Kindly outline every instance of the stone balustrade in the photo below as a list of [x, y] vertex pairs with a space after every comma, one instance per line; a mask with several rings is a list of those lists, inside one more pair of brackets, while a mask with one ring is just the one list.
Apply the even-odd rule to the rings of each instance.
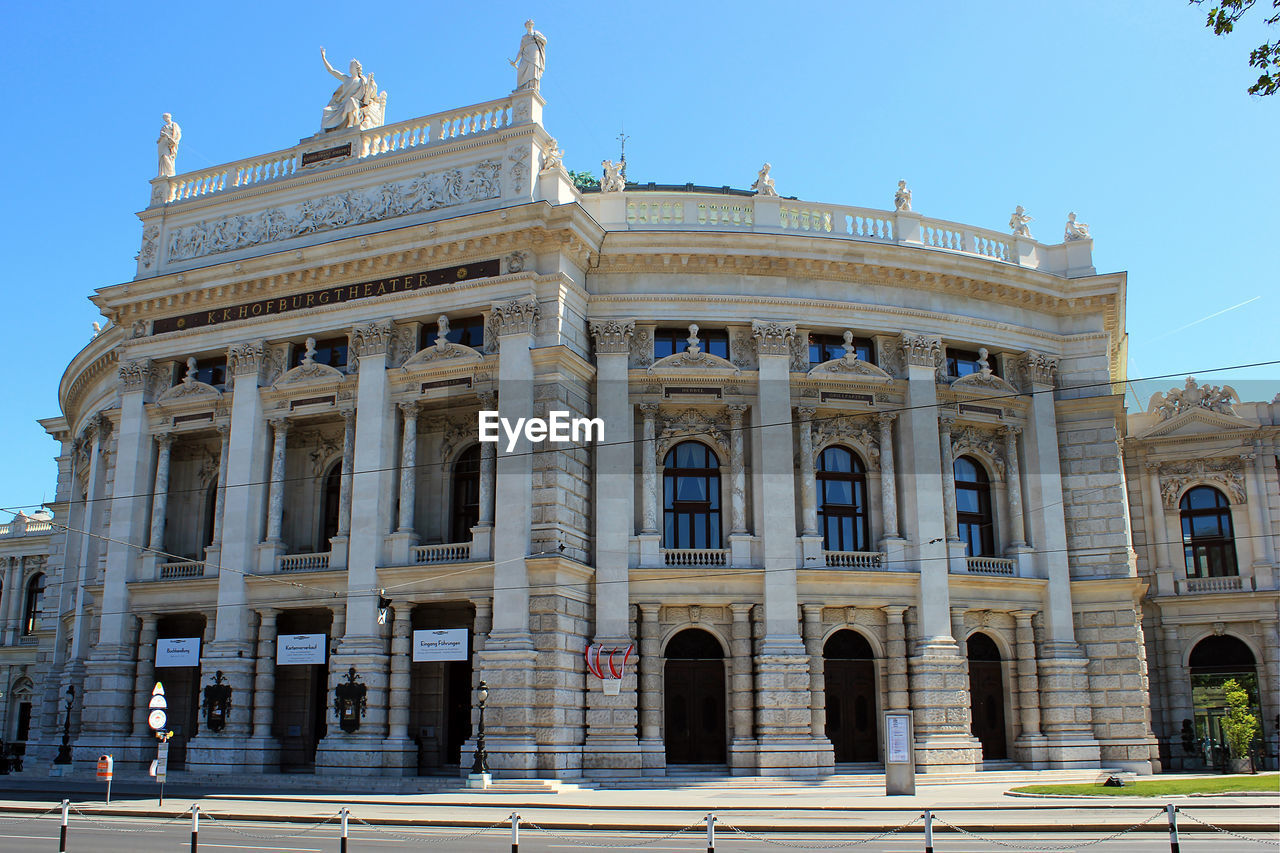
[[417, 546], [411, 549], [411, 557], [414, 564], [452, 563], [469, 561], [471, 557], [471, 542], [463, 543], [448, 543]]
[[881, 552], [832, 551], [824, 551], [824, 559], [826, 567], [863, 570], [879, 570], [884, 568], [885, 554]]
[[161, 580], [203, 577], [205, 569], [205, 561], [176, 561], [159, 564], [159, 576]]
[[730, 551], [726, 549], [661, 549], [663, 564], [667, 566], [688, 567], [728, 567]]
[[330, 563], [330, 552], [306, 554], [286, 555], [279, 556], [277, 565], [280, 572], [303, 572], [328, 570]]
[[52, 532], [54, 528], [53, 524], [49, 521], [24, 515], [18, 515], [10, 521], [0, 525], [0, 537], [31, 535], [43, 535]]
[[1228, 576], [1224, 577], [1192, 578], [1178, 581], [1176, 590], [1180, 594], [1196, 594], [1222, 592], [1235, 592], [1250, 589], [1245, 583], [1245, 579], [1239, 576]]
[[966, 557], [966, 568], [969, 573], [990, 575], [1011, 576], [1016, 576], [1016, 561], [1012, 559], [979, 556], [979, 557]]

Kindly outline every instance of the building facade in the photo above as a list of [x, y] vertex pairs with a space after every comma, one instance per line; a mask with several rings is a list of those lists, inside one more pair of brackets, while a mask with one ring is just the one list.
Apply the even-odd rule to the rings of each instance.
[[[53, 756], [67, 686], [77, 767], [106, 752], [141, 765], [155, 755], [146, 702], [157, 679], [166, 684], [174, 766], [209, 773], [271, 770], [406, 775], [465, 771], [471, 765], [477, 684], [486, 681], [489, 763], [509, 776], [640, 776], [691, 763], [738, 774], [813, 775], [884, 762], [883, 712], [913, 711], [918, 765], [925, 772], [999, 766], [1160, 768], [1151, 710], [1166, 729], [1184, 713], [1185, 695], [1149, 685], [1149, 671], [1175, 676], [1171, 643], [1193, 642], [1216, 602], [1245, 591], [1178, 587], [1160, 545], [1132, 547], [1148, 480], [1121, 461], [1120, 440], [1146, 422], [1123, 409], [1125, 274], [1096, 274], [1087, 237], [1056, 244], [920, 216], [901, 195], [893, 212], [779, 198], [765, 168], [753, 192], [627, 185], [575, 188], [546, 129], [536, 75], [506, 98], [396, 124], [331, 130], [278, 153], [192, 173], [154, 178], [134, 281], [100, 288], [92, 298], [111, 322], [69, 365], [59, 392], [64, 415], [44, 423], [62, 447], [55, 517], [67, 520], [48, 552], [59, 568], [39, 744]], [[603, 421], [603, 442], [477, 441], [480, 411], [514, 422], [559, 413]], [[1275, 598], [1246, 620], [1261, 690], [1276, 690]], [[419, 633], [464, 631], [460, 660], [422, 659]], [[1274, 504], [1274, 436], [1247, 467]], [[1275, 591], [1274, 546], [1254, 555], [1249, 584]], [[594, 643], [624, 672], [620, 681], [591, 674], [583, 656]], [[1169, 459], [1160, 438], [1142, 438], [1154, 458]]]

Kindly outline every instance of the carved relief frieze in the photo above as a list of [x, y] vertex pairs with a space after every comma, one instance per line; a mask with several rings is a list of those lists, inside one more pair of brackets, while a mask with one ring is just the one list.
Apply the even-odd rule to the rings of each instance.
[[392, 340], [388, 354], [388, 367], [400, 367], [417, 352], [418, 338], [418, 323], [395, 324]]
[[508, 171], [510, 184], [512, 188], [513, 194], [519, 194], [524, 192], [528, 175], [528, 162], [530, 154], [529, 150], [525, 148], [515, 148], [508, 152], [507, 159], [510, 165]]
[[510, 274], [523, 272], [530, 258], [530, 253], [522, 250], [518, 250], [509, 254], [502, 259], [504, 274]]
[[452, 460], [455, 453], [476, 440], [476, 426], [474, 418], [468, 419], [452, 416], [433, 419], [430, 425], [433, 431], [442, 432], [440, 458], [446, 460]]
[[1208, 483], [1221, 489], [1233, 504], [1245, 504], [1247, 498], [1241, 457], [1236, 456], [1163, 463], [1158, 468], [1162, 503], [1167, 510], [1177, 509], [1182, 496], [1188, 487], [1197, 483]]
[[159, 225], [151, 224], [144, 227], [141, 249], [136, 258], [141, 264], [144, 269], [150, 269], [155, 262], [157, 257], [160, 229]]

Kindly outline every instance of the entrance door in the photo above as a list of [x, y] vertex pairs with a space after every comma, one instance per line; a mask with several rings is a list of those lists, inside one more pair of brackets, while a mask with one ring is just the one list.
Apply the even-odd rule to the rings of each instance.
[[164, 685], [167, 707], [167, 728], [175, 734], [170, 741], [168, 765], [172, 770], [184, 770], [188, 741], [198, 733], [198, 719], [200, 700], [200, 669], [193, 667], [157, 667], [155, 671], [155, 678]]
[[842, 630], [832, 635], [824, 646], [825, 693], [826, 701], [826, 733], [833, 745], [836, 762], [875, 762], [879, 760], [878, 721], [878, 689], [875, 672], [874, 653], [866, 639], [856, 631]]
[[[418, 748], [418, 775], [455, 774], [459, 768], [462, 745], [471, 736], [472, 682], [472, 666], [468, 650], [468, 660], [410, 663], [410, 687], [409, 734], [416, 740]], [[413, 630], [465, 629], [469, 638], [473, 632], [474, 608], [467, 602], [444, 602], [416, 606], [411, 613], [410, 620]]]
[[971, 733], [982, 743], [983, 760], [1001, 760], [1007, 758], [1003, 672], [999, 651], [992, 639], [981, 633], [976, 633], [967, 640], [969, 667], [971, 707]]
[[309, 772], [314, 770], [316, 749], [319, 741], [326, 733], [325, 711], [327, 686], [327, 668], [322, 665], [290, 665], [277, 667], [275, 691], [275, 730], [281, 746], [280, 767], [283, 772]]
[[664, 676], [664, 737], [667, 764], [725, 764], [727, 759], [727, 732], [725, 678], [723, 652], [718, 641], [706, 631], [691, 628], [676, 635], [668, 644]]

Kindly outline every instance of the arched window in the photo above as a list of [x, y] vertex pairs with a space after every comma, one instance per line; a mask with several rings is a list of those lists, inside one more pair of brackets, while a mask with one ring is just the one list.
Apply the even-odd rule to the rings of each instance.
[[819, 456], [816, 476], [819, 499], [818, 515], [824, 538], [824, 548], [829, 551], [870, 551], [870, 535], [867, 512], [865, 468], [860, 459], [845, 447], [827, 447]]
[[28, 583], [23, 620], [23, 635], [30, 635], [39, 629], [42, 615], [43, 601], [45, 589], [45, 576], [42, 572], [32, 577]]
[[1229, 504], [1225, 496], [1218, 490], [1208, 486], [1198, 486], [1189, 490], [1180, 501], [1181, 518], [1185, 563], [1187, 576], [1192, 578], [1234, 576], [1238, 574], [1234, 537]]
[[681, 443], [669, 451], [664, 460], [664, 547], [669, 549], [720, 548], [720, 487], [719, 464], [716, 455], [701, 443], [689, 441]]
[[455, 461], [453, 476], [451, 542], [466, 542], [472, 539], [471, 528], [477, 524], [479, 519], [480, 463], [480, 445], [473, 445]]
[[985, 469], [970, 457], [962, 456], [954, 461], [954, 475], [959, 540], [965, 543], [967, 556], [995, 556], [995, 550], [989, 479]]
[[339, 527], [342, 468], [340, 460], [334, 462], [325, 476], [321, 504], [322, 510], [321, 539], [316, 548], [317, 552], [322, 553], [331, 550], [330, 540], [337, 535]]

